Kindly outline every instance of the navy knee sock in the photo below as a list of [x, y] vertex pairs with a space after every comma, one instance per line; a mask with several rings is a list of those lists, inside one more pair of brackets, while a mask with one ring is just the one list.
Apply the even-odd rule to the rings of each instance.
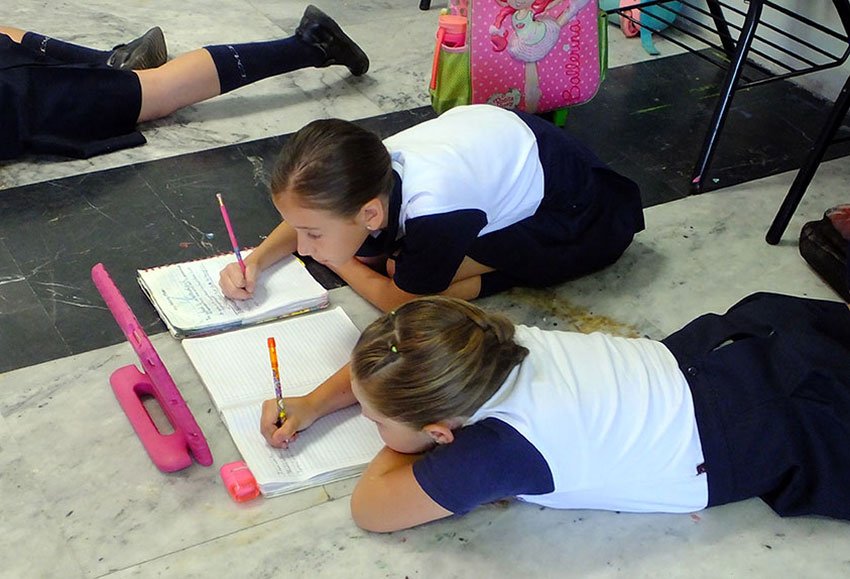
[[27, 32], [22, 36], [21, 45], [52, 58], [68, 63], [86, 63], [105, 64], [111, 52], [98, 50], [83, 46], [74, 44], [32, 32]]
[[318, 48], [306, 43], [297, 37], [293, 36], [288, 38], [271, 41], [240, 44], [208, 46], [204, 47], [211, 55], [217, 69], [222, 94], [263, 79], [299, 69], [321, 65], [325, 60], [325, 54]]

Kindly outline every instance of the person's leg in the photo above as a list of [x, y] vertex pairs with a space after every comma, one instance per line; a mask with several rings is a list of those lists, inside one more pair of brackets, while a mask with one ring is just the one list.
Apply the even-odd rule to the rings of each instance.
[[137, 71], [142, 87], [142, 105], [138, 120], [142, 122], [164, 117], [180, 109], [266, 78], [309, 67], [321, 67], [337, 64], [346, 65], [354, 75], [365, 74], [369, 63], [365, 54], [339, 27], [331, 18], [309, 5], [294, 36], [282, 39], [262, 42], [208, 46], [180, 56], [156, 69]]
[[137, 71], [142, 87], [142, 105], [139, 117], [140, 122], [164, 117], [182, 108], [225, 93], [269, 77], [304, 68], [320, 66], [325, 56], [317, 49], [294, 37], [273, 41], [243, 44], [209, 46], [179, 56], [155, 69]]
[[128, 43], [119, 45], [110, 50], [100, 50], [64, 41], [34, 32], [11, 27], [0, 26], [0, 33], [7, 35], [15, 42], [35, 52], [64, 63], [99, 64], [122, 69], [140, 69], [160, 66], [168, 59], [165, 40], [160, 27], [151, 28], [142, 36]]
[[4, 34], [11, 38], [14, 42], [20, 44], [24, 34], [26, 31], [12, 27], [0, 26], [0, 34]]
[[202, 101], [220, 94], [220, 86], [215, 64], [209, 52], [203, 48], [181, 55], [158, 68], [136, 71], [141, 85], [142, 99], [138, 122], [142, 122], [164, 117], [181, 108]]
[[110, 51], [103, 51], [71, 43], [30, 31], [26, 31], [19, 41], [21, 45], [33, 51], [67, 63], [82, 63], [105, 64], [110, 55]]

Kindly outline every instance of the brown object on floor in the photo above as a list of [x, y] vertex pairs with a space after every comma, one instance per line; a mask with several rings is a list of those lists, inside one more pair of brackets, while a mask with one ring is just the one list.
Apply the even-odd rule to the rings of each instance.
[[833, 222], [841, 208], [832, 208], [826, 212], [825, 216], [820, 220], [806, 223], [801, 230], [799, 245], [800, 254], [821, 278], [841, 296], [844, 301], [850, 303], [850, 265], [848, 265], [848, 247], [850, 243], [836, 227]]

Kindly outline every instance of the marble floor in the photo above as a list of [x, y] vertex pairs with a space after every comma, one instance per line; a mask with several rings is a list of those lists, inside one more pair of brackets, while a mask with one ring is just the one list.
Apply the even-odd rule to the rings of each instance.
[[[131, 349], [122, 343], [0, 374], [0, 577], [271, 577], [487, 577], [523, 574], [533, 577], [841, 577], [850, 574], [850, 525], [817, 518], [779, 519], [758, 499], [687, 515], [641, 515], [588, 511], [556, 511], [506, 501], [409, 531], [378, 535], [362, 532], [350, 520], [347, 501], [353, 482], [346, 481], [278, 498], [239, 505], [227, 498], [216, 469], [239, 456], [179, 343], [164, 333], [153, 340], [210, 442], [216, 467], [195, 466], [171, 475], [161, 474], [150, 462], [108, 388], [109, 373], [133, 361]], [[815, 276], [799, 256], [795, 240], [804, 221], [819, 218], [825, 208], [848, 200], [850, 165], [844, 158], [824, 163], [779, 246], [767, 246], [762, 237], [794, 174], [790, 172], [647, 208], [647, 226], [619, 262], [602, 272], [547, 291], [516, 290], [481, 301], [483, 306], [504, 312], [516, 321], [544, 326], [662, 337], [704, 311], [720, 311], [748, 293], [765, 290], [830, 299], [838, 296]], [[369, 76], [354, 80], [337, 70], [305, 71], [249, 87], [144, 127], [147, 146], [86, 161], [29, 160], [0, 165], [0, 189], [40, 183], [291, 132], [314, 117], [328, 115], [359, 119], [427, 105], [425, 86], [438, 1], [429, 13], [419, 12], [414, 1], [328, 1], [320, 6], [338, 18], [373, 58]], [[0, 4], [0, 21], [93, 45], [110, 46], [155, 24], [163, 25], [173, 53], [211, 42], [249, 40], [286, 34], [294, 27], [305, 3], [286, 0], [223, 0], [214, 4], [157, 0], [121, 4], [104, 0], [20, 1]], [[331, 290], [332, 302], [341, 305], [360, 327], [376, 312], [344, 287]], [[645, 58], [638, 45], [612, 35], [612, 66], [623, 65]], [[677, 52], [661, 43], [665, 55]]]

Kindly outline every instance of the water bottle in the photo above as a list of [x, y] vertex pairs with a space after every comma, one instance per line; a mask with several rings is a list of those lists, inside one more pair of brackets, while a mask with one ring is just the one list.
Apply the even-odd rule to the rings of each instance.
[[440, 14], [438, 26], [437, 36], [442, 45], [453, 48], [463, 47], [466, 42], [467, 19], [462, 16], [450, 14]]

